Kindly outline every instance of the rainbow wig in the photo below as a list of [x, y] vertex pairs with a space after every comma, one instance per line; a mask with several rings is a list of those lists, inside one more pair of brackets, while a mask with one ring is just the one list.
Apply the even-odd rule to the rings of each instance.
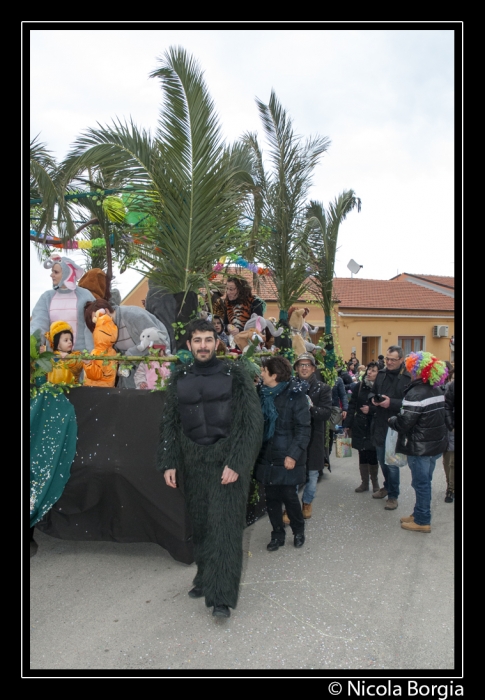
[[422, 379], [423, 383], [427, 382], [432, 386], [438, 386], [444, 384], [449, 374], [449, 371], [445, 364], [429, 352], [420, 351], [416, 353], [412, 352], [406, 357], [405, 362], [406, 368], [411, 374], [413, 379]]

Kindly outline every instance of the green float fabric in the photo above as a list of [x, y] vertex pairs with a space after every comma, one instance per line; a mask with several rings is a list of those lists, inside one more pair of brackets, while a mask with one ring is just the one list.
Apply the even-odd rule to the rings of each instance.
[[77, 425], [74, 407], [63, 394], [54, 396], [49, 393], [41, 393], [30, 401], [30, 527], [34, 526], [60, 498], [70, 475], [71, 466], [76, 451]]

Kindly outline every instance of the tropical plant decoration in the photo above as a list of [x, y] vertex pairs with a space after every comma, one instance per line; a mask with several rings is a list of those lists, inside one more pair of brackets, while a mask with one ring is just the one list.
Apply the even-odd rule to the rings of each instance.
[[41, 244], [46, 237], [54, 233], [61, 234], [64, 239], [71, 238], [75, 235], [75, 225], [72, 218], [72, 204], [64, 199], [63, 180], [60, 167], [44, 143], [39, 141], [39, 134], [30, 143], [30, 205], [31, 227], [35, 234], [35, 239], [39, 246], [39, 251], [41, 256]]
[[249, 196], [250, 160], [247, 149], [240, 143], [230, 147], [224, 144], [215, 108], [203, 78], [203, 73], [196, 61], [184, 49], [171, 47], [159, 60], [159, 66], [149, 76], [160, 80], [163, 96], [157, 131], [154, 137], [133, 125], [114, 120], [112, 125], [89, 130], [79, 137], [66, 162], [66, 170], [71, 177], [88, 169], [94, 174], [99, 170], [107, 178], [149, 193], [149, 197], [137, 201], [139, 239], [136, 269], [149, 275], [155, 283], [173, 294], [198, 290], [207, 286], [214, 265], [220, 257], [231, 249], [231, 234], [239, 220], [245, 200]]
[[261, 224], [267, 227], [268, 234], [259, 242], [253, 241], [253, 254], [271, 270], [277, 293], [281, 319], [285, 319], [289, 306], [296, 304], [308, 287], [308, 253], [306, 243], [305, 218], [308, 192], [312, 182], [312, 174], [323, 153], [328, 149], [330, 142], [328, 138], [318, 136], [304, 141], [294, 133], [292, 122], [272, 90], [268, 105], [256, 100], [269, 148], [268, 155], [269, 168], [264, 164], [263, 153], [255, 133], [246, 133], [243, 139], [252, 152], [253, 198], [250, 202], [250, 212], [254, 218], [256, 229]]
[[311, 260], [312, 290], [325, 313], [325, 334], [331, 334], [331, 315], [333, 307], [333, 280], [339, 230], [341, 223], [355, 207], [359, 213], [361, 208], [361, 201], [355, 194], [353, 190], [348, 190], [341, 193], [325, 210], [321, 202], [311, 200], [307, 210], [307, 222], [308, 248]]

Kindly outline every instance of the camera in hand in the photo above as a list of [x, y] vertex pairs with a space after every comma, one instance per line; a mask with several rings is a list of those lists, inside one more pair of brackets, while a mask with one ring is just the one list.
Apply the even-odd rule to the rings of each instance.
[[372, 399], [374, 399], [375, 403], [380, 403], [384, 401], [385, 401], [385, 397], [379, 394], [369, 393], [368, 399], [370, 403], [372, 403]]

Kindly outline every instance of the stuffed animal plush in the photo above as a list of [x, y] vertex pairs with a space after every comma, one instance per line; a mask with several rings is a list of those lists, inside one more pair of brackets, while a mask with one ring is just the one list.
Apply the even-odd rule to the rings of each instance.
[[308, 352], [301, 332], [304, 324], [305, 309], [294, 309], [289, 317], [289, 325], [291, 330], [292, 348], [297, 357], [303, 353]]
[[250, 318], [246, 323], [243, 330], [234, 336], [234, 341], [237, 346], [243, 353], [248, 351], [249, 345], [257, 338], [258, 344], [255, 352], [262, 352], [266, 350], [265, 343], [265, 334], [263, 331], [267, 328], [274, 337], [279, 337], [283, 332], [284, 328], [276, 329], [270, 320], [256, 314], [252, 314]]
[[140, 335], [140, 344], [136, 346], [138, 350], [142, 351], [149, 347], [158, 346], [162, 345], [165, 350], [166, 346], [166, 339], [160, 330], [154, 327], [150, 327], [143, 330]]

